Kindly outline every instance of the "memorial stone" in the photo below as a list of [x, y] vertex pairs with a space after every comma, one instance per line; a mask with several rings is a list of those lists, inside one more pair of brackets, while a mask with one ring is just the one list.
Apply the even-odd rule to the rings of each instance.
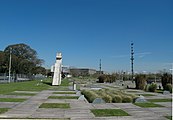
[[167, 95], [171, 93], [170, 92], [165, 90], [164, 92], [163, 90], [163, 95]]
[[91, 103], [96, 104], [107, 103], [101, 98], [97, 98]]
[[144, 96], [140, 95], [135, 101], [135, 103], [141, 103], [148, 102], [145, 98]]

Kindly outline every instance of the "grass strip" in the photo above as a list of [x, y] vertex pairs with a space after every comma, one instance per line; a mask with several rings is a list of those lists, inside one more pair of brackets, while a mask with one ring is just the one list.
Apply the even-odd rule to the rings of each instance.
[[131, 116], [129, 114], [124, 111], [120, 109], [91, 109], [91, 112], [97, 117], [102, 117], [115, 116]]
[[70, 108], [70, 104], [68, 103], [44, 103], [40, 105], [39, 108], [61, 108], [65, 109]]
[[63, 92], [53, 92], [53, 94], [76, 94], [76, 92], [65, 91]]
[[8, 108], [0, 108], [0, 114], [4, 113], [8, 111]]
[[164, 106], [156, 104], [151, 102], [152, 103], [148, 102], [150, 103], [133, 103], [134, 105], [145, 108], [156, 107], [164, 107]]
[[16, 91], [40, 91], [50, 88], [51, 80], [52, 79], [46, 79], [48, 80], [43, 80], [43, 82], [41, 82], [38, 80], [29, 81], [23, 82], [16, 82], [12, 83], [0, 84], [0, 90], [1, 88], [0, 93], [1, 94], [6, 94]]
[[22, 102], [26, 100], [27, 99], [19, 98], [0, 98], [0, 102]]
[[49, 96], [48, 99], [78, 99], [80, 97], [76, 96]]
[[[154, 96], [156, 95], [150, 94], [141, 94], [139, 95], [145, 96]], [[136, 94], [138, 95], [140, 94]]]
[[153, 102], [172, 102], [172, 99], [147, 99], [148, 101]]
[[172, 116], [165, 116], [167, 119], [172, 120]]

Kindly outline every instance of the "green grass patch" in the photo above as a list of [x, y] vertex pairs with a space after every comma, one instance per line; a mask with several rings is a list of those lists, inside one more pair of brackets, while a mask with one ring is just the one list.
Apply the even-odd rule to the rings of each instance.
[[22, 102], [26, 100], [27, 99], [19, 98], [0, 98], [0, 102]]
[[59, 86], [69, 86], [69, 82], [70, 83], [68, 79], [63, 79], [61, 85]]
[[125, 92], [129, 92], [136, 93], [140, 91], [127, 91]]
[[43, 80], [43, 82], [39, 81], [41, 80], [37, 80], [22, 82], [18, 82], [12, 83], [0, 84], [0, 90], [1, 88], [0, 93], [1, 94], [6, 94], [16, 91], [41, 91], [47, 89], [52, 85], [50, 85], [51, 83], [51, 79], [46, 79], [48, 80]]
[[60, 108], [65, 109], [70, 108], [70, 104], [68, 103], [44, 103], [40, 105], [39, 108]]
[[148, 101], [153, 102], [172, 102], [172, 99], [147, 99]]
[[4, 113], [8, 111], [8, 108], [0, 108], [0, 114]]
[[172, 116], [165, 116], [167, 119], [172, 120]]
[[5, 95], [13, 95], [26, 96], [33, 96], [37, 94], [33, 93], [24, 93], [12, 92], [13, 93], [8, 93]]
[[[140, 95], [142, 95], [142, 96], [156, 96], [152, 94], [140, 94]], [[139, 95], [139, 94], [138, 94]]]
[[129, 114], [124, 111], [120, 109], [91, 109], [91, 112], [97, 117], [102, 117], [115, 116], [129, 116]]
[[133, 104], [138, 106], [141, 107], [145, 108], [156, 107], [164, 107], [164, 106], [156, 104], [155, 104], [151, 102], [152, 103], [133, 103]]
[[[48, 89], [51, 90], [64, 91], [69, 91], [70, 81], [67, 79], [63, 79], [61, 83], [61, 85], [57, 86], [52, 86]], [[51, 83], [51, 85], [52, 85], [52, 84]]]
[[163, 94], [163, 90], [157, 90], [154, 92]]
[[47, 98], [52, 99], [78, 99], [80, 97], [76, 96], [50, 96]]
[[53, 94], [76, 94], [76, 92], [64, 91], [62, 92], [53, 92]]

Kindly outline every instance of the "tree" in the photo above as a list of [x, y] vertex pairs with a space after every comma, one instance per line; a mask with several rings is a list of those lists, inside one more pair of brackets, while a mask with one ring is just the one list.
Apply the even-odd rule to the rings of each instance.
[[136, 89], [141, 89], [142, 91], [145, 87], [146, 83], [146, 78], [147, 80], [146, 75], [140, 74], [135, 77]]
[[12, 59], [12, 64], [11, 71], [18, 74], [18, 73], [23, 74], [32, 74], [36, 73], [35, 70], [38, 67], [42, 65], [43, 61], [42, 59], [38, 59], [37, 54], [37, 52], [29, 46], [25, 44], [21, 43], [22, 44], [16, 44], [7, 46], [4, 51], [6, 62], [7, 66], [8, 64], [10, 51], [11, 51]]
[[165, 73], [164, 73], [161, 78], [162, 85], [165, 91], [166, 87], [167, 84], [172, 84], [172, 78], [171, 74]]
[[7, 69], [6, 59], [5, 54], [3, 51], [0, 51], [0, 73], [5, 73]]

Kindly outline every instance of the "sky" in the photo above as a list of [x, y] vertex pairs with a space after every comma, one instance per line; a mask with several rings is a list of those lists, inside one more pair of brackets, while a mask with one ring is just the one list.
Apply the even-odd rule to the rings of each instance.
[[43, 66], [48, 68], [55, 63], [55, 57], [57, 52], [61, 52], [63, 57], [63, 65], [77, 67], [99, 69], [99, 60], [102, 59], [102, 70], [109, 72], [124, 71], [130, 71], [130, 45], [133, 40], [134, 44], [134, 71], [139, 72], [156, 72], [165, 69], [169, 71], [173, 62], [173, 0], [0, 0], [0, 50], [4, 50], [9, 45], [21, 43], [25, 43], [35, 50], [36, 50], [40, 59], [44, 59], [45, 62]]

